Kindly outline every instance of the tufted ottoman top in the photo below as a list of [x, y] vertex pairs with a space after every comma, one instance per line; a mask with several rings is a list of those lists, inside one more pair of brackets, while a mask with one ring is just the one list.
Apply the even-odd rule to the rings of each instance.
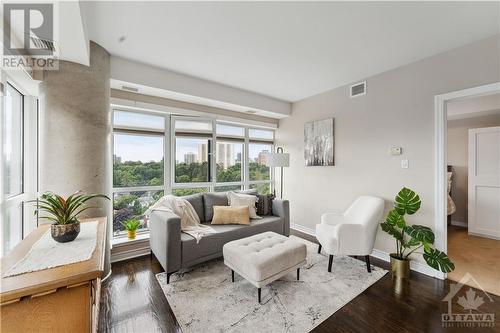
[[260, 234], [226, 243], [223, 248], [223, 254], [225, 263], [248, 280], [259, 282], [270, 278], [304, 261], [306, 257], [306, 245], [300, 241], [272, 232], [265, 232]]

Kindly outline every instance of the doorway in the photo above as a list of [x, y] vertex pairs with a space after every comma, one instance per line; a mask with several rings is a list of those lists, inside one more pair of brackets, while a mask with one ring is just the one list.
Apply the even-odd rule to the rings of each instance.
[[[493, 84], [436, 96], [437, 181], [436, 188], [436, 245], [446, 251], [455, 264], [455, 270], [447, 275], [449, 279], [459, 281], [467, 272], [475, 278], [479, 285], [488, 292], [500, 295], [500, 236], [500, 214], [498, 210], [500, 205], [499, 167], [500, 153], [500, 83]], [[478, 176], [489, 176], [484, 179]]]

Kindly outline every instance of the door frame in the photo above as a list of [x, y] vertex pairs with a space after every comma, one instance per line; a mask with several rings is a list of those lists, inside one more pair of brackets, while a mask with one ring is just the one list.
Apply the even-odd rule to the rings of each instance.
[[[435, 218], [435, 244], [437, 248], [447, 253], [447, 172], [447, 116], [446, 103], [452, 100], [461, 100], [469, 98], [500, 93], [500, 82], [489, 84], [442, 94], [435, 96], [434, 101], [435, 129]], [[436, 277], [443, 279], [447, 278], [447, 274], [439, 272]]]

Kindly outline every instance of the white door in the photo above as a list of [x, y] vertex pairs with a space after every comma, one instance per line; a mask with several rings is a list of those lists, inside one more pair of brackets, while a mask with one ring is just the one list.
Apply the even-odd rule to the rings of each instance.
[[490, 238], [500, 239], [500, 127], [488, 127], [490, 128], [469, 129], [468, 162], [468, 217], [469, 233]]

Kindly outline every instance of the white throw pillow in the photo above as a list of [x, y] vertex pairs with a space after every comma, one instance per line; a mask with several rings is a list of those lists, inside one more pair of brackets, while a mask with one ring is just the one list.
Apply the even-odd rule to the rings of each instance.
[[231, 206], [248, 206], [249, 208], [249, 215], [251, 219], [262, 218], [256, 214], [256, 203], [258, 200], [257, 196], [233, 192], [234, 191], [230, 191], [226, 193], [228, 198], [229, 204]]

